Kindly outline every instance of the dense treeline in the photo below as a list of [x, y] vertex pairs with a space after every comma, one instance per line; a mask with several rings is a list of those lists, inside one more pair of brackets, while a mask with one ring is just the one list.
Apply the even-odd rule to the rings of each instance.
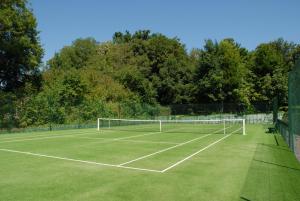
[[24, 127], [42, 125], [49, 123], [68, 123], [94, 121], [97, 116], [151, 116], [159, 114], [161, 106], [173, 104], [226, 103], [240, 103], [250, 108], [256, 102], [271, 102], [274, 97], [278, 96], [282, 104], [287, 101], [287, 76], [293, 65], [300, 56], [300, 45], [288, 42], [281, 38], [267, 43], [259, 44], [255, 50], [249, 51], [231, 38], [224, 39], [220, 41], [206, 40], [203, 48], [193, 50], [188, 52], [178, 38], [170, 38], [158, 33], [152, 33], [148, 30], [140, 30], [133, 33], [127, 32], [116, 32], [113, 36], [111, 41], [99, 42], [92, 38], [78, 39], [69, 46], [65, 46], [48, 61], [46, 65], [40, 64], [43, 53], [36, 29], [36, 21], [30, 10], [26, 8], [26, 1], [20, 0], [6, 0], [0, 4], [0, 121], [1, 127]]

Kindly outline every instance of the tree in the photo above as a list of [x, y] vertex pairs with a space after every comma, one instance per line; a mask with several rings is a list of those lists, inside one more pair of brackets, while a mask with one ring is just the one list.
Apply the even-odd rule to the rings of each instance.
[[133, 36], [132, 47], [136, 57], [143, 58], [145, 59], [143, 65], [138, 65], [140, 70], [146, 78], [150, 81], [157, 92], [157, 101], [161, 104], [165, 105], [170, 104], [187, 103], [191, 99], [187, 91], [191, 82], [192, 72], [192, 66], [184, 46], [177, 38], [169, 38], [161, 34], [155, 34], [149, 35], [149, 32], [145, 31], [138, 31]]
[[249, 104], [247, 91], [245, 87], [247, 87], [246, 76], [248, 72], [245, 65], [245, 55], [247, 55], [243, 48], [241, 48], [239, 44], [235, 43], [233, 39], [225, 39], [218, 43], [211, 40], [207, 40], [203, 50], [198, 53], [199, 58], [197, 59], [198, 63], [194, 77], [194, 82], [195, 102], [199, 103], [216, 102], [221, 103], [225, 102], [229, 103], [236, 102]]
[[[148, 30], [140, 30], [132, 34], [127, 31], [124, 34], [120, 32], [115, 33], [113, 37], [113, 42], [119, 50], [121, 48], [125, 46], [131, 48], [117, 58], [124, 58], [124, 54], [127, 58], [122, 60], [123, 65], [119, 63], [120, 70], [118, 79], [132, 91], [137, 92], [141, 96], [143, 101], [147, 101], [147, 103], [154, 103], [153, 99], [156, 99], [157, 102], [164, 105], [178, 103], [188, 103], [191, 98], [190, 92], [191, 85], [193, 65], [190, 61], [189, 56], [186, 51], [184, 45], [180, 43], [179, 39], [175, 38], [169, 38], [161, 34], [153, 34]], [[128, 75], [132, 73], [135, 75]]]
[[153, 87], [151, 82], [143, 77], [142, 73], [139, 71], [137, 67], [133, 66], [126, 66], [128, 67], [124, 67], [117, 72], [115, 77], [127, 88], [134, 92], [140, 97], [141, 101], [141, 102], [149, 104], [155, 104], [156, 102], [155, 98], [156, 96], [156, 92]]
[[97, 52], [97, 43], [95, 39], [91, 38], [88, 38], [84, 39], [78, 39], [73, 42], [71, 46], [67, 46], [63, 47], [61, 51], [58, 53], [56, 53], [54, 57], [48, 61], [48, 68], [55, 68], [68, 70], [69, 69], [77, 69], [82, 68], [86, 66], [90, 58], [94, 57]]
[[33, 86], [39, 88], [41, 84], [40, 73], [38, 68], [41, 62], [41, 59], [43, 55], [43, 50], [40, 44], [38, 33], [40, 33], [36, 30], [37, 24], [36, 20], [31, 10], [27, 8], [27, 0], [2, 0], [0, 4], [0, 90], [11, 92], [18, 90], [24, 87], [26, 83], [32, 83]]
[[255, 50], [253, 54], [252, 61], [250, 68], [252, 72], [252, 81], [254, 84], [254, 89], [258, 95], [256, 99], [271, 102], [275, 96], [279, 96], [279, 101], [282, 103], [287, 102], [287, 92], [288, 72], [291, 68], [294, 62], [292, 57], [294, 50], [294, 45], [286, 42], [279, 38], [278, 40], [267, 43], [260, 44]]

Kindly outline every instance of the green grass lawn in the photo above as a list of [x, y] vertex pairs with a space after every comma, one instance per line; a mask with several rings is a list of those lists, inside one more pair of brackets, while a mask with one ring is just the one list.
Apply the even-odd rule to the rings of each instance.
[[202, 132], [185, 132], [185, 128], [172, 132], [144, 132], [109, 130], [100, 132], [95, 129], [86, 129], [28, 133], [24, 134], [6, 134], [0, 135], [0, 200], [8, 201], [25, 200], [59, 200], [63, 201], [86, 200], [103, 200], [107, 201], [128, 200], [162, 200], [167, 201], [198, 200], [209, 201], [260, 200], [265, 201], [300, 200], [300, 165], [281, 137], [277, 135], [266, 134], [262, 125], [247, 125], [247, 135], [243, 136], [239, 134], [228, 135], [214, 134], [208, 135]]

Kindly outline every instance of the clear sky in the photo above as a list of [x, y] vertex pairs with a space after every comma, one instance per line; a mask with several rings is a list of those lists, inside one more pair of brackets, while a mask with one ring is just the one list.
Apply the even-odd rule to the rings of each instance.
[[178, 37], [186, 46], [187, 50], [194, 48], [202, 48], [205, 39], [222, 40], [220, 39], [231, 37], [243, 46], [252, 51], [259, 43], [266, 42], [282, 37], [288, 41], [300, 43], [300, 28], [299, 24], [300, 16], [300, 0], [190, 0], [29, 0], [30, 6], [33, 10], [38, 22], [38, 29], [40, 33], [41, 42], [45, 50], [44, 62], [49, 59], [65, 45], [69, 45], [77, 38], [93, 37], [99, 42], [103, 42], [112, 39], [113, 34], [118, 31], [123, 32], [127, 30], [131, 32], [142, 29], [148, 29], [155, 33], [159, 32], [170, 37]]

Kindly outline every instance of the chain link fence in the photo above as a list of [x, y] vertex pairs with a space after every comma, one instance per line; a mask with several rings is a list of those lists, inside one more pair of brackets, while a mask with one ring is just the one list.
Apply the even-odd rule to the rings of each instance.
[[[246, 120], [246, 123], [255, 123], [272, 124], [273, 118], [272, 104], [265, 102], [253, 103], [250, 107], [243, 104], [235, 103], [221, 103], [199, 104], [180, 104], [163, 106], [159, 105], [152, 105], [128, 102], [125, 103], [120, 103], [108, 105], [104, 105], [107, 103], [100, 103], [104, 106], [99, 106], [107, 109], [94, 110], [92, 113], [84, 107], [80, 108], [75, 108], [69, 111], [74, 111], [71, 115], [71, 120], [60, 123], [56, 121], [55, 117], [60, 116], [60, 114], [55, 112], [60, 110], [49, 109], [49, 115], [46, 114], [48, 120], [43, 124], [22, 127], [12, 126], [7, 129], [6, 128], [0, 129], [0, 133], [17, 132], [48, 131], [68, 129], [91, 128], [96, 128], [96, 119], [100, 117], [112, 118], [149, 119], [158, 119], [162, 120], [167, 119], [195, 119], [199, 120], [214, 119], [231, 119], [242, 118]], [[9, 116], [18, 116], [16, 109], [11, 111], [11, 112], [16, 113]]]
[[300, 159], [300, 60], [298, 60], [298, 61], [293, 69], [289, 74], [288, 85], [288, 115], [287, 115], [281, 119], [277, 120], [276, 125], [277, 129], [291, 149], [295, 154], [297, 157], [299, 161]]

